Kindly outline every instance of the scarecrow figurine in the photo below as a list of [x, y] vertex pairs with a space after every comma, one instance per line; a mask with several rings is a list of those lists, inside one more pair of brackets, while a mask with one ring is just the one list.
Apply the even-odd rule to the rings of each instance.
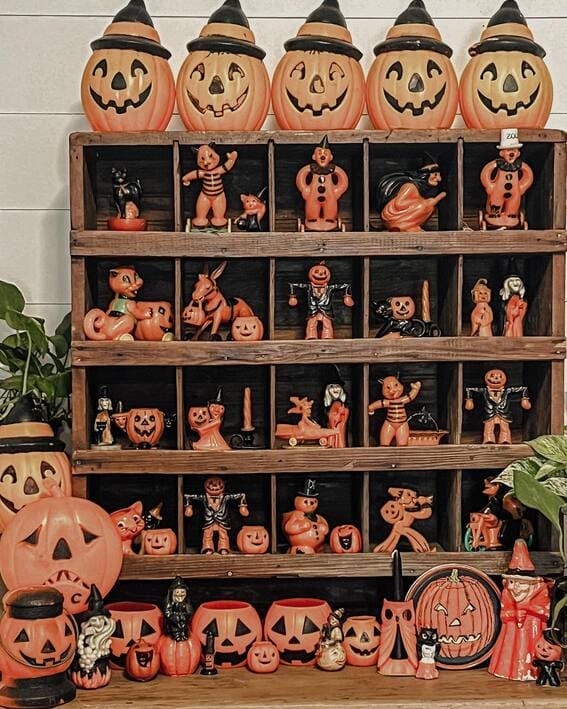
[[376, 410], [383, 408], [387, 409], [387, 416], [380, 430], [379, 441], [379, 446], [389, 446], [394, 442], [399, 446], [407, 446], [409, 441], [409, 425], [405, 406], [417, 397], [421, 389], [421, 382], [410, 383], [410, 391], [404, 395], [404, 386], [396, 376], [388, 376], [378, 380], [382, 385], [382, 398], [373, 402], [368, 407], [368, 415], [373, 416]]
[[[346, 172], [341, 168], [333, 164], [333, 154], [330, 148], [327, 136], [324, 137], [315, 149], [312, 156], [313, 162], [301, 168], [296, 177], [296, 186], [305, 202], [305, 228], [314, 231], [334, 231], [343, 226], [338, 214], [338, 202], [348, 188], [349, 182]], [[300, 231], [304, 230], [300, 225]]]
[[[507, 387], [507, 376], [503, 370], [497, 369], [491, 369], [485, 375], [485, 387], [466, 387], [466, 394], [465, 409], [469, 411], [474, 409], [473, 393], [482, 395], [484, 408], [483, 439], [483, 444], [511, 444], [512, 440], [510, 426], [511, 420], [510, 413], [511, 397], [516, 394], [521, 394], [520, 406], [525, 410], [531, 409], [527, 386]], [[496, 439], [495, 428], [499, 427], [498, 439]]]
[[111, 414], [113, 410], [113, 404], [108, 394], [108, 387], [103, 385], [99, 390], [99, 397], [97, 403], [97, 412], [93, 426], [96, 437], [96, 444], [99, 446], [109, 446], [114, 444], [114, 438], [112, 434], [112, 419]]
[[506, 337], [522, 337], [524, 333], [523, 330], [523, 322], [527, 313], [528, 307], [528, 302], [524, 299], [525, 293], [525, 286], [521, 277], [516, 274], [511, 274], [504, 279], [503, 285], [499, 293], [502, 300], [502, 305], [504, 320], [502, 335]]
[[317, 514], [318, 502], [318, 493], [315, 479], [306, 479], [303, 490], [298, 491], [294, 501], [294, 510], [284, 513], [282, 527], [290, 545], [289, 554], [311, 554], [318, 553], [322, 548], [329, 530], [329, 526], [325, 518]]
[[188, 639], [190, 623], [194, 610], [189, 598], [189, 589], [187, 585], [180, 576], [176, 576], [168, 590], [164, 610], [164, 635], [171, 637], [174, 641], [180, 642]]
[[345, 608], [338, 608], [330, 613], [328, 617], [327, 622], [323, 624], [321, 631], [321, 635], [318, 647], [316, 664], [321, 669], [328, 671], [337, 671], [342, 669], [346, 662], [346, 652], [343, 644], [344, 640], [344, 636], [342, 628], [343, 617], [345, 612]]
[[[344, 291], [343, 301], [344, 307], [353, 307], [354, 303], [351, 292], [351, 285], [347, 283], [337, 284], [330, 284], [331, 273], [325, 262], [321, 262], [311, 267], [308, 273], [308, 283], [289, 283], [290, 291], [288, 301], [289, 307], [296, 307], [298, 303], [296, 289], [307, 290], [307, 321], [305, 335], [305, 340], [316, 339], [334, 339], [333, 321], [334, 316], [333, 307], [333, 297], [335, 292]], [[319, 323], [322, 325], [319, 333]]]
[[193, 503], [198, 502], [202, 504], [204, 511], [204, 521], [201, 554], [212, 555], [215, 551], [215, 545], [214, 536], [216, 531], [218, 537], [216, 550], [222, 555], [230, 554], [230, 544], [228, 532], [230, 528], [230, 521], [228, 503], [232, 501], [238, 501], [240, 515], [246, 518], [249, 514], [248, 506], [245, 493], [225, 494], [225, 482], [219, 477], [211, 477], [205, 481], [204, 486], [205, 494], [201, 495], [195, 494], [184, 494], [185, 510], [185, 516], [189, 517], [193, 516]]

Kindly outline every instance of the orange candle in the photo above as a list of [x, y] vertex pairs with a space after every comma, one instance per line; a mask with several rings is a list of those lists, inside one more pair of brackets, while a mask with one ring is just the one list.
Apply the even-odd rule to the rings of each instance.
[[422, 318], [424, 322], [431, 322], [430, 306], [430, 302], [429, 281], [424, 279], [422, 287]]
[[243, 431], [251, 431], [255, 429], [252, 423], [252, 402], [251, 387], [244, 387], [243, 414]]

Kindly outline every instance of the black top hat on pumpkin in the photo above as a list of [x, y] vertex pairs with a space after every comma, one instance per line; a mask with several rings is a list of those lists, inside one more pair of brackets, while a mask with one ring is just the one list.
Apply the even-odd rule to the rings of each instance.
[[201, 50], [220, 53], [225, 52], [247, 55], [262, 60], [265, 56], [265, 51], [255, 44], [255, 36], [251, 29], [247, 18], [240, 4], [240, 0], [225, 0], [222, 6], [213, 12], [207, 23], [202, 29], [199, 37], [189, 42], [186, 47], [189, 52]]
[[16, 589], [10, 592], [4, 597], [3, 602], [6, 614], [10, 617], [17, 619], [31, 620], [52, 618], [60, 616], [63, 612], [63, 606], [64, 598], [60, 591], [52, 587], [44, 586], [30, 586], [24, 588]]
[[385, 52], [405, 50], [427, 50], [436, 52], [448, 57], [452, 57], [452, 49], [441, 40], [441, 36], [425, 6], [422, 0], [412, 0], [409, 5], [398, 17], [386, 35], [386, 39], [375, 46], [373, 51], [376, 56]]
[[[34, 399], [30, 394], [23, 395], [9, 413], [7, 417], [0, 422], [0, 453], [25, 453], [39, 451], [50, 451], [59, 452], [64, 450], [65, 446], [63, 442], [55, 438], [49, 426], [46, 422], [40, 409], [36, 407]], [[24, 429], [27, 435], [21, 435]], [[31, 430], [34, 435], [28, 435]]]
[[530, 53], [542, 58], [547, 54], [542, 46], [534, 41], [532, 33], [528, 26], [525, 18], [518, 7], [516, 0], [505, 0], [497, 12], [492, 16], [482, 34], [479, 42], [471, 46], [468, 51], [471, 56], [486, 52], [501, 51], [518, 51]]
[[88, 598], [88, 610], [81, 615], [81, 623], [93, 617], [102, 615], [110, 618], [110, 613], [104, 606], [103, 598], [97, 586], [92, 583], [89, 597]]
[[102, 37], [92, 42], [90, 47], [94, 50], [105, 49], [122, 49], [148, 53], [162, 58], [169, 59], [171, 54], [166, 48], [161, 45], [159, 34], [155, 29], [151, 18], [145, 6], [144, 0], [130, 0], [127, 6], [118, 12], [111, 23], [105, 30]]
[[337, 0], [323, 0], [320, 6], [313, 11], [307, 18], [305, 23], [301, 26], [296, 37], [288, 40], [284, 45], [286, 51], [300, 50], [305, 51], [329, 52], [346, 55], [360, 62], [363, 53], [352, 44], [352, 37], [347, 27], [346, 21]]
[[315, 479], [308, 478], [304, 481], [304, 485], [303, 490], [297, 491], [297, 495], [303, 497], [308, 497], [315, 498], [319, 496], [319, 492], [317, 490], [317, 484]]

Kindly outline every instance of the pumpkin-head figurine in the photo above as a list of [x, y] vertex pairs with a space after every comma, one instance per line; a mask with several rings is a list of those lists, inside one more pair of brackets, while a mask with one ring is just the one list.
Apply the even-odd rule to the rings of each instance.
[[299, 490], [294, 499], [294, 510], [284, 513], [282, 523], [283, 530], [290, 545], [289, 554], [313, 554], [321, 551], [330, 527], [325, 518], [317, 513], [319, 501], [316, 480], [312, 479], [305, 479], [303, 490]]
[[367, 100], [369, 114], [375, 129], [433, 129], [450, 128], [456, 113], [458, 101], [458, 87], [456, 74], [451, 61], [452, 49], [441, 40], [441, 36], [422, 0], [412, 0], [407, 8], [400, 14], [382, 42], [374, 47], [375, 58], [367, 78]]
[[261, 129], [268, 111], [270, 102], [270, 83], [268, 74], [263, 62], [265, 51], [255, 44], [255, 37], [238, 0], [225, 0], [222, 6], [214, 11], [198, 37], [187, 44], [188, 55], [182, 65], [177, 78], [177, 103], [180, 115], [187, 129], [191, 131], [252, 131]]
[[189, 588], [180, 576], [177, 576], [169, 587], [164, 606], [164, 634], [158, 642], [158, 650], [160, 657], [161, 673], [171, 676], [182, 676], [194, 673], [199, 663], [201, 651], [201, 645], [199, 641], [190, 631], [190, 624], [193, 613], [193, 608], [189, 596]]
[[350, 130], [356, 127], [364, 109], [365, 99], [365, 78], [360, 62], [362, 54], [352, 43], [352, 38], [337, 0], [323, 0], [320, 6], [311, 13], [294, 38], [284, 43], [286, 52], [276, 67], [272, 82], [272, 102], [278, 125], [285, 130]]
[[552, 642], [552, 638], [549, 634], [549, 629], [545, 629], [542, 635], [536, 645], [536, 658], [532, 663], [538, 672], [536, 683], [539, 686], [559, 687], [561, 684], [561, 679], [560, 674], [563, 670], [564, 664], [561, 659], [562, 655], [562, 648]]
[[171, 53], [160, 44], [160, 38], [147, 11], [143, 0], [131, 0], [116, 16], [101, 37], [91, 43], [93, 53], [84, 70], [81, 86], [81, 95], [84, 111], [93, 129], [99, 131], [142, 131], [147, 130], [164, 131], [171, 117], [175, 101], [175, 86], [172, 72], [168, 63]]
[[544, 128], [549, 115], [553, 99], [553, 87], [550, 74], [543, 60], [546, 52], [535, 40], [515, 0], [505, 0], [499, 9], [492, 17], [483, 31], [479, 42], [469, 48], [471, 57], [460, 78], [459, 93], [461, 114], [468, 128]]

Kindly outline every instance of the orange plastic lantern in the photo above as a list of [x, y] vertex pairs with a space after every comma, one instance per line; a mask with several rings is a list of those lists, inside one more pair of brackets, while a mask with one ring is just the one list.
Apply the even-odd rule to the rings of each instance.
[[248, 653], [247, 660], [248, 668], [253, 672], [262, 674], [275, 672], [279, 666], [280, 658], [279, 653], [274, 644], [268, 641], [260, 641], [253, 644]]
[[192, 618], [192, 631], [200, 641], [201, 645], [205, 647], [207, 633], [213, 633], [215, 640], [215, 666], [222, 668], [231, 668], [245, 666], [248, 652], [254, 643], [262, 639], [262, 625], [257, 612], [249, 603], [238, 601], [227, 601], [221, 600], [206, 602], [200, 605]]
[[163, 614], [156, 604], [124, 601], [108, 604], [107, 608], [116, 623], [116, 627], [112, 637], [111, 648], [111, 667], [118, 669], [125, 669], [126, 656], [130, 647], [140, 639], [154, 647], [162, 635], [163, 621]]
[[125, 667], [127, 676], [137, 681], [144, 682], [153, 680], [157, 675], [160, 669], [160, 658], [156, 647], [149, 644], [144, 638], [132, 643], [126, 657]]
[[160, 658], [160, 664], [161, 672], [166, 675], [175, 677], [193, 674], [196, 670], [199, 664], [201, 652], [201, 645], [194, 635], [189, 635], [188, 640], [177, 641], [170, 637], [165, 635], [160, 638], [158, 645], [158, 650]]
[[269, 535], [265, 527], [258, 525], [244, 525], [240, 530], [237, 536], [237, 546], [240, 552], [246, 554], [263, 554], [267, 552], [269, 547]]
[[489, 658], [493, 651], [500, 627], [499, 615], [500, 609], [500, 592], [492, 580], [482, 572], [468, 566], [454, 567], [450, 565], [442, 565], [429, 570], [416, 580], [407, 593], [407, 599], [413, 599], [416, 612], [416, 626], [436, 629], [439, 637], [440, 649], [437, 666], [444, 669], [464, 669], [476, 666]]
[[343, 626], [344, 644], [346, 654], [347, 664], [354, 666], [364, 667], [376, 665], [377, 661], [380, 642], [380, 626], [377, 620], [374, 616], [351, 616], [345, 622]]
[[329, 604], [323, 600], [303, 598], [295, 598], [276, 601], [270, 606], [264, 622], [264, 637], [274, 643], [280, 654], [280, 659], [283, 664], [297, 666], [311, 665], [315, 664], [317, 646], [319, 642], [322, 627], [331, 611]]
[[553, 86], [550, 74], [543, 60], [547, 52], [533, 40], [533, 35], [515, 0], [506, 0], [490, 20], [481, 35], [480, 41], [469, 49], [470, 59], [461, 76], [459, 90], [461, 113], [468, 128], [543, 128], [549, 116], [553, 100]]
[[103, 596], [109, 592], [118, 578], [122, 563], [122, 547], [120, 538], [110, 517], [101, 507], [86, 499], [64, 496], [61, 490], [53, 481], [47, 488], [48, 496], [33, 503], [21, 510], [8, 526], [0, 539], [0, 572], [7, 587], [11, 589], [30, 584], [44, 584], [55, 587], [63, 594], [65, 610], [74, 614], [86, 611], [91, 584], [95, 584]]
[[138, 448], [143, 449], [156, 447], [162, 437], [165, 427], [165, 418], [163, 412], [156, 408], [135, 408], [123, 413], [113, 414], [113, 420], [121, 429], [125, 431], [130, 441]]
[[426, 129], [449, 128], [454, 120], [458, 103], [458, 84], [456, 74], [451, 61], [452, 49], [441, 41], [441, 36], [421, 0], [413, 0], [388, 32], [385, 40], [374, 48], [375, 58], [367, 78], [367, 95], [368, 111], [374, 127], [378, 129]]
[[151, 555], [168, 555], [175, 554], [177, 547], [177, 537], [175, 532], [171, 528], [161, 529], [145, 530], [142, 534], [142, 538], [141, 553]]
[[264, 122], [270, 105], [270, 83], [268, 74], [263, 62], [265, 52], [255, 44], [255, 38], [238, 0], [226, 0], [222, 6], [213, 13], [198, 37], [187, 44], [188, 55], [180, 69], [177, 79], [177, 101], [180, 115], [187, 129], [205, 131], [242, 130], [259, 130]]
[[288, 130], [309, 130], [354, 129], [358, 123], [365, 105], [365, 83], [364, 74], [359, 62], [363, 54], [352, 44], [352, 38], [337, 0], [324, 0], [320, 6], [310, 14], [295, 38], [288, 40], [284, 45], [286, 53], [278, 63], [272, 81], [272, 101], [275, 115], [280, 128]]
[[117, 14], [102, 36], [91, 43], [93, 53], [84, 70], [81, 86], [81, 94], [84, 111], [93, 129], [100, 131], [124, 131], [165, 130], [171, 117], [175, 101], [175, 88], [174, 79], [168, 61], [171, 53], [161, 45], [159, 36], [147, 11], [143, 0], [130, 0], [129, 4]]
[[236, 341], [258, 341], [262, 340], [264, 333], [264, 329], [263, 324], [259, 317], [255, 316], [242, 316], [234, 319], [231, 328], [231, 332], [232, 338]]
[[72, 491], [70, 462], [64, 451], [64, 444], [54, 437], [53, 431], [49, 425], [42, 421], [41, 414], [34, 406], [30, 397], [26, 396], [21, 399], [0, 426], [0, 534], [19, 511], [27, 505], [40, 499], [45, 490], [45, 481], [50, 480], [59, 486], [65, 495], [70, 495]]
[[362, 549], [362, 540], [360, 532], [354, 525], [340, 525], [332, 530], [330, 537], [330, 546], [332, 551], [339, 554], [352, 553], [359, 553]]

